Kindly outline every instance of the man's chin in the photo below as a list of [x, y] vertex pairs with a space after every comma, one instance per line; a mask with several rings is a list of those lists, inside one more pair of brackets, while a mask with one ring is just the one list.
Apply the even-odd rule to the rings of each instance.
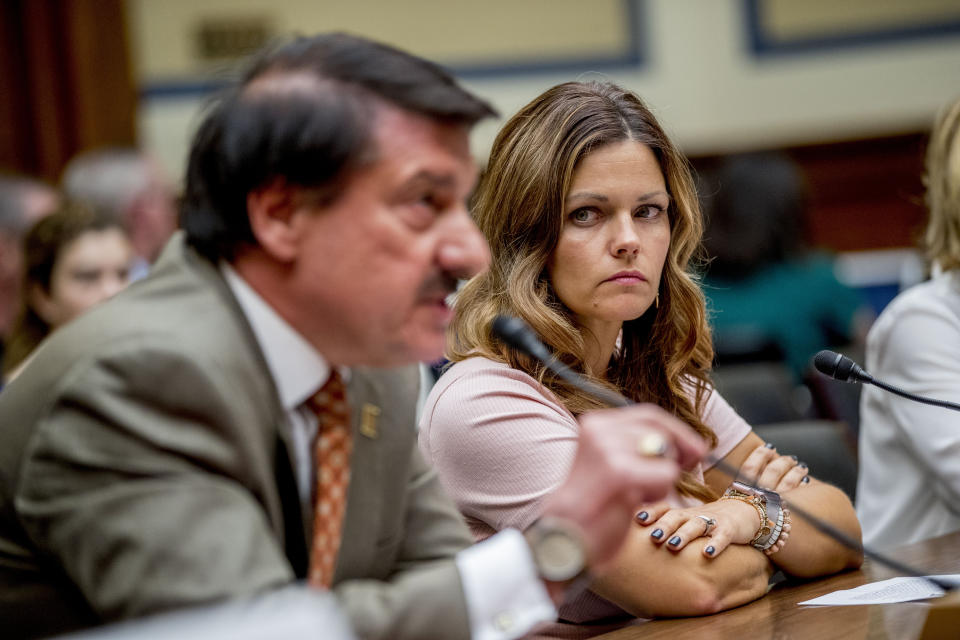
[[443, 358], [446, 345], [446, 333], [444, 329], [435, 328], [428, 331], [420, 331], [417, 335], [397, 346], [396, 355], [404, 353], [403, 363], [418, 362], [433, 363]]

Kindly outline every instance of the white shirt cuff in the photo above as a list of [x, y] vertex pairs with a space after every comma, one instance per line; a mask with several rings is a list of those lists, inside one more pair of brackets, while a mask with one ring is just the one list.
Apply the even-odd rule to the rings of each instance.
[[522, 636], [538, 623], [556, 620], [557, 612], [536, 570], [529, 548], [523, 535], [515, 529], [507, 529], [456, 554], [456, 563], [461, 577], [470, 620], [471, 636], [474, 640], [506, 640]]

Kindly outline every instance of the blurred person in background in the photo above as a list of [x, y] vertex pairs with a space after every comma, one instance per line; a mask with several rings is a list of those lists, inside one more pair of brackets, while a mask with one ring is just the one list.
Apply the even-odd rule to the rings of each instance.
[[834, 261], [829, 255], [807, 251], [804, 242], [804, 214], [807, 203], [806, 186], [797, 166], [784, 154], [765, 152], [726, 157], [714, 174], [701, 175], [701, 195], [704, 199], [707, 227], [703, 238], [708, 261], [703, 286], [712, 325], [718, 362], [757, 359], [784, 360], [799, 383], [809, 366], [811, 357], [824, 347], [861, 344], [874, 315], [858, 292], [841, 283], [834, 274]]
[[135, 259], [131, 269], [131, 280], [137, 280], [145, 275], [176, 228], [177, 218], [174, 193], [168, 179], [157, 162], [146, 154], [133, 148], [109, 148], [84, 152], [74, 157], [65, 168], [61, 181], [61, 188], [67, 198], [88, 203], [115, 216], [124, 225], [134, 249]]
[[[943, 109], [933, 129], [926, 153], [925, 183], [928, 218], [923, 244], [933, 274], [930, 280], [904, 291], [883, 310], [867, 337], [865, 369], [877, 378], [915, 394], [960, 403], [960, 99]], [[862, 390], [859, 446], [860, 468], [857, 489], [857, 511], [863, 525], [865, 543], [885, 546], [906, 544], [960, 530], [960, 421], [954, 411], [905, 399], [867, 384]]]
[[14, 378], [39, 344], [51, 333], [90, 308], [115, 294], [128, 284], [132, 248], [125, 231], [111, 215], [94, 210], [84, 205], [68, 202], [35, 224], [25, 235], [22, 250], [24, 264], [20, 306], [10, 334], [2, 365], [4, 381], [10, 381]]
[[57, 205], [59, 197], [55, 190], [43, 182], [22, 176], [0, 175], [0, 363], [3, 358], [4, 347], [18, 308], [22, 275], [22, 264], [21, 245], [25, 231], [43, 216], [49, 214]]

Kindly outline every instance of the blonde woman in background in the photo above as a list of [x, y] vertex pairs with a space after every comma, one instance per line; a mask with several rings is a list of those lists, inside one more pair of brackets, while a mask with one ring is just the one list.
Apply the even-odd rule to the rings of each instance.
[[796, 576], [817, 576], [860, 565], [861, 558], [800, 522], [763, 529], [780, 515], [780, 494], [857, 538], [860, 532], [851, 503], [840, 490], [809, 478], [805, 466], [770, 449], [711, 387], [708, 372], [713, 355], [702, 293], [688, 270], [703, 233], [701, 217], [687, 163], [637, 96], [609, 83], [566, 83], [548, 90], [514, 115], [499, 134], [475, 196], [474, 216], [491, 247], [491, 268], [471, 280], [458, 295], [448, 355], [455, 363], [434, 386], [421, 415], [420, 450], [431, 461], [479, 539], [507, 527], [528, 528], [538, 517], [545, 500], [563, 482], [577, 447], [578, 415], [603, 404], [555, 378], [540, 365], [491, 336], [490, 326], [497, 313], [520, 316], [535, 330], [557, 358], [594, 380], [638, 402], [654, 403], [681, 417], [713, 447], [712, 453], [771, 491], [731, 485], [732, 478], [711, 467], [697, 468], [678, 483], [678, 493], [669, 504], [638, 505], [636, 529], [612, 568], [587, 591], [559, 609], [562, 620], [579, 623], [624, 616], [679, 616], [709, 614], [763, 597], [776, 568]]
[[[960, 99], [943, 110], [930, 137], [926, 159], [926, 199], [929, 217], [923, 242], [932, 272], [931, 279], [902, 293], [886, 307], [868, 334], [865, 366], [872, 376], [916, 394], [960, 403]], [[956, 412], [907, 400], [867, 385], [862, 392], [859, 444], [860, 464], [857, 492], [857, 512], [863, 524], [865, 542], [885, 546], [909, 543], [960, 530], [960, 419]]]

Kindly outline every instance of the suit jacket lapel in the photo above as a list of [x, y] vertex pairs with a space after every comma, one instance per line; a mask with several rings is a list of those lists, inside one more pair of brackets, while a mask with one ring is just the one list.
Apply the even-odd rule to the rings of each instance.
[[[348, 387], [348, 400], [351, 406], [351, 427], [353, 442], [350, 466], [351, 472], [348, 494], [348, 503], [343, 525], [343, 535], [335, 575], [335, 581], [344, 575], [352, 575], [371, 560], [371, 553], [376, 547], [381, 530], [382, 501], [384, 497], [383, 475], [385, 466], [390, 464], [390, 460], [385, 460], [385, 447], [381, 446], [381, 418], [389, 419], [389, 415], [382, 415], [385, 408], [380, 406], [382, 400], [378, 382], [366, 376], [361, 371], [353, 370]], [[378, 413], [375, 417], [376, 425], [371, 425], [371, 413]]]
[[298, 578], [306, 576], [308, 559], [307, 551], [311, 533], [310, 526], [302, 512], [294, 471], [295, 467], [294, 448], [287, 424], [287, 419], [268, 365], [253, 331], [242, 309], [218, 269], [208, 261], [187, 247], [181, 232], [177, 232], [179, 236], [170, 242], [156, 268], [163, 268], [165, 262], [185, 264], [188, 270], [207, 283], [221, 300], [228, 312], [238, 320], [244, 335], [244, 345], [237, 345], [249, 350], [259, 368], [250, 375], [259, 381], [264, 381], [264, 400], [268, 403], [270, 414], [274, 416], [273, 429], [277, 436], [274, 462], [278, 496], [282, 507], [282, 522], [278, 523], [281, 528], [286, 554]]

